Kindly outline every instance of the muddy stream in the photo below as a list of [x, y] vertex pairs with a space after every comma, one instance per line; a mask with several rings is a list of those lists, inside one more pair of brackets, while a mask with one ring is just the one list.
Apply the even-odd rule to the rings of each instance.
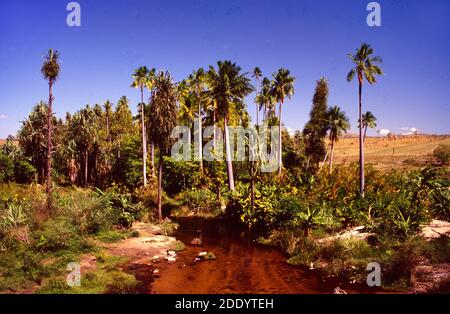
[[[191, 218], [180, 218], [175, 220], [181, 225], [174, 236], [179, 240], [186, 244], [186, 249], [178, 253], [175, 262], [168, 262], [164, 261], [151, 266], [137, 265], [129, 271], [135, 274], [137, 278], [144, 283], [141, 293], [170, 294], [233, 294], [237, 293], [248, 294], [254, 293], [275, 294], [333, 293], [334, 288], [340, 284], [336, 279], [323, 280], [317, 271], [289, 265], [286, 261], [287, 255], [283, 254], [279, 249], [260, 245], [243, 235], [243, 231], [237, 227], [218, 220]], [[354, 285], [343, 284], [339, 285], [349, 293], [374, 293], [366, 287]], [[214, 252], [215, 260], [194, 261], [200, 252]], [[195, 238], [200, 238], [203, 244], [196, 246], [189, 244]], [[153, 272], [156, 268], [158, 273], [155, 277]]]

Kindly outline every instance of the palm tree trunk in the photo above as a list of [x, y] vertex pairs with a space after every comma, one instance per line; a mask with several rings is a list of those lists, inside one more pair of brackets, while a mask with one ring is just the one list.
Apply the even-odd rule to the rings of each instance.
[[203, 171], [203, 163], [202, 144], [202, 122], [201, 109], [201, 105], [199, 95], [198, 86], [197, 88], [197, 98], [199, 107], [198, 112], [199, 125], [198, 138], [198, 148], [199, 154], [200, 170], [201, 174]]
[[152, 177], [155, 177], [155, 168], [154, 163], [155, 151], [155, 147], [154, 142], [151, 142], [151, 169]]
[[281, 174], [282, 168], [282, 121], [281, 123], [282, 115], [282, 107], [283, 101], [281, 101], [279, 105], [279, 130], [278, 155], [278, 173]]
[[[256, 125], [259, 125], [259, 107], [258, 103], [255, 102], [256, 108]], [[258, 79], [256, 79], [255, 86], [255, 92], [257, 98], [258, 95]]]
[[48, 113], [48, 117], [47, 144], [47, 184], [46, 191], [48, 195], [48, 202], [47, 204], [49, 208], [51, 205], [50, 195], [52, 190], [52, 179], [51, 175], [52, 169], [51, 170], [52, 148], [52, 116], [53, 118], [52, 108], [53, 96], [52, 91], [53, 81], [51, 78], [49, 81], [49, 94]]
[[225, 148], [226, 152], [227, 170], [229, 182], [229, 187], [231, 191], [235, 191], [234, 179], [232, 163], [230, 146], [229, 139], [228, 125], [227, 116], [225, 116], [224, 119], [224, 124]]
[[366, 125], [364, 129], [364, 133], [363, 140], [365, 143], [367, 129], [368, 125]]
[[335, 140], [333, 136], [331, 139], [330, 153], [329, 168], [329, 174], [333, 173], [332, 172], [333, 162], [334, 148], [334, 144]]
[[162, 181], [163, 161], [163, 154], [160, 152], [159, 160], [158, 165], [159, 163], [158, 170], [158, 196], [157, 194], [158, 202], [158, 219], [161, 220], [162, 220]]
[[108, 171], [112, 170], [111, 169], [111, 142], [112, 142], [111, 138], [110, 125], [110, 121], [109, 114], [107, 111], [106, 115], [106, 119], [107, 135], [107, 143], [108, 141], [107, 152], [106, 163]]
[[250, 181], [251, 185], [251, 207], [252, 211], [254, 210], [255, 202], [255, 182], [253, 174], [251, 174], [251, 183]]
[[216, 128], [215, 130], [216, 126], [216, 111], [217, 110], [213, 109], [213, 125], [214, 129], [213, 134], [213, 147], [215, 151], [216, 148]]
[[147, 151], [145, 125], [145, 119], [144, 110], [145, 108], [143, 98], [143, 88], [141, 85], [141, 104], [142, 132], [142, 140], [143, 160], [143, 183], [145, 188], [147, 185]]
[[84, 155], [85, 155], [84, 158], [85, 163], [84, 168], [84, 187], [87, 188], [88, 184], [88, 152], [86, 148]]
[[[360, 191], [361, 197], [365, 198], [364, 197], [364, 188], [365, 184], [364, 179], [364, 147], [362, 123], [360, 123], [359, 126], [359, 145], [360, 161], [359, 159], [360, 167]], [[362, 122], [362, 83], [360, 79], [359, 86], [359, 121]]]

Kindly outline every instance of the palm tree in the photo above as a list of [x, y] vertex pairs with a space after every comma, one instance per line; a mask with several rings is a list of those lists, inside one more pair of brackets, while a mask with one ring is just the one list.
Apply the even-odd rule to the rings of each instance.
[[[354, 66], [347, 75], [347, 81], [351, 82], [356, 74], [358, 78], [359, 88], [359, 117], [358, 121], [362, 121], [362, 90], [364, 79], [372, 85], [377, 82], [376, 75], [382, 75], [383, 73], [381, 68], [374, 64], [383, 62], [379, 56], [372, 57], [374, 51], [369, 44], [363, 43], [359, 49], [357, 49], [355, 55], [348, 54], [349, 57], [354, 64]], [[359, 126], [359, 141], [360, 161], [359, 159], [360, 167], [360, 192], [362, 197], [364, 197], [364, 151], [363, 140], [362, 123]]]
[[200, 167], [200, 171], [203, 172], [203, 160], [202, 149], [203, 145], [202, 130], [202, 104], [201, 93], [203, 92], [204, 86], [205, 76], [205, 72], [203, 68], [199, 68], [199, 69], [193, 72], [189, 78], [190, 79], [190, 83], [193, 88], [195, 93], [198, 110], [199, 131], [198, 132], [198, 148]]
[[150, 131], [150, 136], [152, 140], [158, 147], [159, 151], [158, 172], [158, 216], [161, 221], [162, 217], [162, 182], [163, 160], [164, 156], [169, 152], [172, 142], [171, 135], [172, 129], [177, 126], [177, 96], [176, 87], [169, 72], [161, 72], [156, 75], [154, 81], [154, 88], [152, 93], [149, 119], [152, 126], [153, 126]]
[[145, 127], [145, 114], [144, 110], [145, 106], [143, 92], [144, 88], [148, 85], [149, 76], [149, 71], [147, 67], [142, 66], [135, 70], [133, 77], [133, 81], [131, 85], [132, 88], [139, 88], [141, 93], [141, 101], [140, 105], [142, 130], [142, 143], [143, 165], [143, 182], [145, 188], [147, 185], [147, 145]]
[[278, 70], [278, 72], [273, 74], [274, 82], [273, 80], [272, 92], [276, 100], [279, 104], [279, 126], [278, 159], [278, 168], [279, 174], [281, 173], [282, 163], [282, 106], [286, 98], [290, 98], [294, 93], [294, 86], [295, 78], [290, 75], [290, 71], [282, 68]]
[[253, 91], [250, 81], [244, 74], [241, 74], [241, 68], [230, 61], [218, 61], [217, 64], [218, 69], [217, 70], [211, 65], [207, 74], [207, 81], [209, 88], [207, 94], [209, 98], [216, 102], [217, 106], [217, 110], [219, 117], [223, 118], [224, 124], [224, 136], [229, 186], [231, 191], [235, 191], [234, 179], [229, 138], [228, 125], [229, 119], [238, 108], [243, 107], [243, 99]]
[[338, 138], [342, 133], [347, 131], [350, 127], [349, 120], [345, 114], [345, 112], [341, 111], [340, 107], [336, 106], [329, 108], [327, 113], [330, 141], [330, 152], [329, 169], [329, 173], [332, 173], [333, 156], [334, 150], [334, 145]]
[[[255, 79], [255, 92], [257, 98], [258, 96], [258, 86], [260, 79], [262, 76], [262, 72], [259, 67], [255, 67], [252, 73], [252, 77], [256, 78]], [[259, 107], [255, 97], [256, 111], [256, 125], [259, 125]]]
[[41, 71], [45, 79], [48, 80], [49, 88], [48, 115], [47, 113], [47, 184], [46, 191], [48, 195], [48, 207], [51, 207], [50, 200], [50, 196], [52, 188], [51, 174], [52, 152], [52, 123], [53, 117], [52, 106], [54, 98], [52, 89], [54, 83], [57, 79], [59, 75], [60, 70], [59, 59], [59, 54], [57, 50], [49, 49], [48, 53], [45, 58]]
[[267, 78], [266, 77], [262, 80], [261, 89], [255, 100], [256, 102], [259, 106], [259, 110], [263, 110], [263, 120], [265, 121], [269, 116], [273, 116], [274, 106], [276, 104], [276, 100], [272, 92], [272, 85], [271, 81]]
[[184, 80], [178, 84], [177, 89], [178, 99], [179, 105], [178, 116], [181, 123], [191, 128], [196, 115], [195, 100], [193, 96], [189, 91], [189, 87], [187, 86], [187, 82]]
[[362, 121], [363, 125], [362, 126], [364, 129], [363, 141], [365, 142], [366, 135], [367, 129], [368, 127], [373, 128], [375, 128], [377, 125], [377, 120], [373, 113], [369, 111], [366, 112], [366, 113], [362, 115]]
[[111, 121], [113, 113], [112, 108], [113, 107], [112, 103], [108, 100], [103, 104], [105, 120], [106, 128], [106, 146], [107, 150], [106, 155], [106, 165], [109, 172], [111, 169], [111, 150], [112, 144], [111, 125]]

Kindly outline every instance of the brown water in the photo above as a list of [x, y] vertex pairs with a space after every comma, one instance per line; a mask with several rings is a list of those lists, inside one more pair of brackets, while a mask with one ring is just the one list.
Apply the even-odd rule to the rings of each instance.
[[[197, 294], [208, 294], [241, 293], [245, 294], [256, 293], [280, 294], [305, 293], [332, 293], [338, 282], [331, 280], [323, 281], [317, 272], [299, 267], [292, 266], [286, 263], [287, 256], [277, 249], [259, 245], [242, 234], [242, 230], [227, 223], [216, 220], [194, 219], [179, 219], [180, 227], [175, 237], [186, 244], [186, 250], [178, 253], [176, 262], [170, 263], [161, 263], [155, 266], [160, 270], [161, 277], [155, 279], [150, 286], [151, 293]], [[202, 251], [213, 252], [218, 259], [214, 260], [194, 262], [195, 257]], [[203, 244], [199, 246], [188, 245], [194, 237], [201, 237]], [[371, 292], [363, 288], [349, 287], [344, 286], [348, 292]]]

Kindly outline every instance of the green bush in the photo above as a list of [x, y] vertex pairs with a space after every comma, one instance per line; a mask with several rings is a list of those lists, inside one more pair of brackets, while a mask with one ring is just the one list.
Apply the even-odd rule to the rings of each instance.
[[164, 157], [163, 170], [163, 185], [165, 190], [168, 194], [172, 196], [177, 194], [189, 188], [196, 187], [200, 182], [199, 163], [182, 161], [176, 161], [169, 157]]
[[175, 199], [178, 203], [180, 209], [184, 208], [188, 209], [190, 213], [194, 213], [195, 215], [206, 216], [216, 216], [221, 213], [221, 205], [216, 196], [212, 191], [206, 188], [202, 188], [204, 189], [186, 190], [177, 195]]
[[15, 182], [23, 184], [29, 183], [33, 181], [35, 177], [36, 173], [36, 168], [27, 160], [23, 159], [19, 159], [15, 161], [14, 168], [14, 174]]
[[6, 155], [1, 152], [0, 153], [0, 183], [5, 182], [9, 182], [14, 179], [14, 164], [12, 158], [11, 158], [7, 155]]
[[60, 219], [51, 219], [43, 223], [42, 227], [35, 232], [36, 245], [39, 250], [45, 252], [55, 252], [65, 250], [71, 248], [80, 249], [80, 238], [78, 233], [76, 227], [69, 222], [65, 219], [58, 218]]
[[182, 242], [178, 240], [170, 244], [170, 250], [172, 250], [176, 252], [182, 251], [185, 250], [186, 247], [183, 242]]
[[82, 234], [94, 234], [102, 230], [109, 230], [112, 226], [117, 224], [120, 215], [122, 211], [121, 209], [113, 206], [113, 202], [110, 194], [102, 194], [101, 191], [94, 192], [76, 188], [77, 189], [72, 189], [65, 193], [62, 190], [58, 195], [58, 204], [63, 215], [70, 217], [73, 224], [79, 227]]

